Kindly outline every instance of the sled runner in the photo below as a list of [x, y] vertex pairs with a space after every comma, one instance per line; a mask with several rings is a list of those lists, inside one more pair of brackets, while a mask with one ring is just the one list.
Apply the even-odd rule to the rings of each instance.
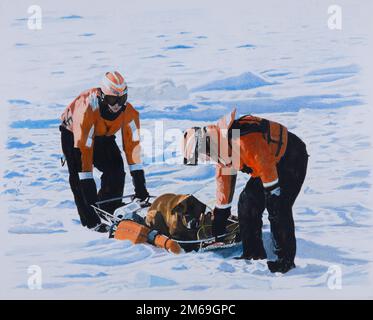
[[[191, 251], [207, 251], [227, 248], [237, 245], [240, 241], [238, 222], [236, 217], [232, 216], [228, 219], [227, 232], [217, 237], [212, 237], [212, 231], [211, 212], [205, 212], [207, 206], [191, 195], [164, 194], [158, 197], [151, 196], [145, 201], [141, 203], [134, 201], [133, 195], [129, 195], [119, 198], [115, 198], [97, 202], [93, 208], [100, 217], [111, 225], [111, 229], [109, 237], [121, 240], [130, 240], [133, 244], [142, 243], [149, 243], [177, 254], [183, 248], [186, 252]], [[112, 214], [100, 208], [101, 204], [120, 200], [124, 203], [112, 213]], [[150, 199], [155, 199], [151, 204]]]

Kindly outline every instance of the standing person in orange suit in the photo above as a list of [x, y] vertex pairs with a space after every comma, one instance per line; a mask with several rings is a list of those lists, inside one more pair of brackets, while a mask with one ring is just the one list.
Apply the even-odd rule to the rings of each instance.
[[[139, 114], [127, 100], [127, 85], [125, 79], [119, 72], [107, 72], [104, 76], [100, 87], [87, 90], [81, 94], [69, 104], [61, 116], [62, 124], [60, 125], [62, 149], [68, 166], [69, 174], [69, 181], [82, 225], [100, 232], [108, 232], [109, 227], [102, 222], [91, 206], [98, 201], [123, 196], [125, 177], [124, 165], [120, 150], [115, 140], [115, 133], [121, 130], [123, 147], [132, 178], [135, 191], [135, 196], [140, 202], [146, 200], [149, 195], [145, 183], [145, 177], [141, 162], [141, 152], [139, 131], [140, 127]], [[93, 166], [102, 172], [101, 181], [101, 187], [98, 193], [93, 176]], [[105, 210], [112, 212], [121, 204], [120, 200], [100, 206]]]
[[268, 266], [271, 272], [280, 272], [285, 273], [295, 267], [294, 260], [296, 252], [296, 241], [292, 207], [300, 191], [306, 175], [308, 159], [306, 147], [302, 140], [281, 124], [261, 118], [248, 115], [235, 120], [235, 110], [227, 117], [223, 117], [217, 124], [201, 128], [195, 127], [187, 130], [184, 135], [184, 164], [198, 164], [198, 159], [213, 160], [216, 164], [217, 200], [214, 210], [213, 233], [216, 237], [225, 233], [227, 220], [231, 212], [231, 204], [235, 189], [237, 170], [249, 174], [249, 180], [240, 195], [238, 205], [238, 216], [243, 247], [243, 253], [240, 259], [266, 259], [267, 255], [262, 242], [262, 215], [266, 207], [269, 214], [269, 219], [278, 259], [274, 261], [268, 261]]

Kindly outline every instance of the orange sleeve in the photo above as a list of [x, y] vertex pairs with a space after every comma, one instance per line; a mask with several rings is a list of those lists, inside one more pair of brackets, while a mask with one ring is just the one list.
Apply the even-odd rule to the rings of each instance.
[[[74, 147], [79, 149], [81, 153], [81, 172], [92, 172], [93, 168], [93, 155], [94, 133], [94, 117], [92, 109], [89, 106], [85, 97], [82, 97], [74, 102], [81, 105], [75, 105], [75, 110], [73, 116], [73, 125], [74, 143]], [[84, 178], [89, 178], [86, 174]]]
[[231, 167], [225, 167], [221, 165], [217, 165], [216, 168], [216, 207], [222, 209], [231, 207], [231, 204], [233, 197], [235, 189], [237, 175], [237, 171]]
[[140, 124], [139, 113], [133, 108], [131, 104], [128, 104], [126, 111], [122, 128], [123, 147], [128, 164], [131, 171], [140, 170], [142, 169], [141, 158], [140, 133]]
[[272, 153], [267, 143], [264, 139], [257, 139], [256, 147], [251, 150], [251, 155], [252, 159], [259, 176], [261, 179], [264, 187], [269, 187], [273, 185], [278, 182], [277, 164], [275, 156]]

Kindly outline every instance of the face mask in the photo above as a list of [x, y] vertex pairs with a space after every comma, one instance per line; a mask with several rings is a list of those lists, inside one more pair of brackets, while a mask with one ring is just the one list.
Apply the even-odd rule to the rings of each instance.
[[126, 106], [127, 98], [127, 94], [126, 94], [122, 96], [113, 96], [101, 94], [99, 98], [99, 104], [100, 114], [102, 118], [109, 121], [113, 121], [120, 116], [121, 113], [125, 110]]

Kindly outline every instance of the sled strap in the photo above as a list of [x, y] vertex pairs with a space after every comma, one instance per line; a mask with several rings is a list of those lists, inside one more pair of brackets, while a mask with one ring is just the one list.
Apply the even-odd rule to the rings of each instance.
[[168, 242], [172, 240], [169, 238], [167, 238], [164, 244], [164, 248], [167, 249], [167, 246], [171, 244], [168, 244]]
[[276, 153], [276, 158], [279, 155], [281, 148], [283, 144], [283, 127], [284, 126], [280, 125], [280, 131], [278, 145]]
[[148, 234], [147, 239], [149, 243], [154, 245], [155, 244], [155, 240], [156, 236], [160, 233], [156, 230], [151, 230]]
[[[221, 239], [227, 237], [235, 235], [237, 235], [239, 227], [237, 222], [233, 230], [231, 231], [227, 230], [227, 233], [219, 235], [215, 237], [211, 237], [202, 239], [194, 240], [184, 240], [170, 239], [180, 244], [200, 244], [202, 245], [207, 242], [216, 241], [217, 239]], [[200, 231], [202, 227], [203, 228], [202, 226], [200, 229]]]

